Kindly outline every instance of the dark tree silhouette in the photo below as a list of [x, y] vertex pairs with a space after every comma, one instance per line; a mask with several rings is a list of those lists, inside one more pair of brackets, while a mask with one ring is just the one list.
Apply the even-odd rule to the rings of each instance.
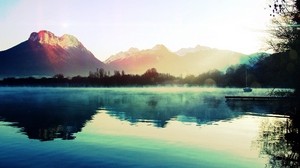
[[[300, 76], [299, 56], [300, 58], [300, 0], [272, 0], [270, 6], [268, 7], [272, 10], [271, 14], [274, 18], [273, 21], [274, 27], [270, 30], [272, 37], [267, 42], [272, 49], [276, 52], [284, 54], [290, 59], [292, 59], [291, 63], [286, 68], [293, 72], [294, 76], [292, 77], [296, 79]], [[295, 95], [299, 101], [300, 99], [300, 81], [296, 80], [294, 85], [295, 91]]]
[[149, 69], [142, 75], [149, 78], [157, 78], [159, 74], [155, 68], [150, 68], [152, 69]]
[[52, 77], [58, 79], [63, 79], [64, 77], [64, 75], [62, 74], [57, 74]]
[[260, 153], [264, 155], [269, 155], [269, 163], [265, 167], [300, 167], [300, 154], [299, 156], [300, 148], [299, 139], [300, 137], [298, 133], [299, 131], [299, 124], [295, 123], [293, 119], [285, 118], [287, 119], [278, 120], [274, 122], [269, 121], [265, 119], [260, 128], [260, 132], [257, 140], [255, 144], [260, 148]]
[[271, 4], [269, 6], [272, 11], [271, 14], [273, 17], [273, 27], [270, 31], [272, 38], [267, 41], [267, 42], [272, 49], [277, 52], [283, 52], [293, 50], [299, 51], [300, 38], [299, 33], [299, 28], [300, 18], [299, 13], [300, 5], [300, 1], [294, 0], [273, 0]]
[[[275, 78], [291, 83], [295, 89], [294, 94], [296, 98], [293, 108], [289, 110], [290, 114], [286, 121], [276, 123], [271, 125], [266, 123], [265, 128], [261, 134], [259, 139], [259, 143], [261, 148], [261, 153], [270, 155], [270, 167], [300, 167], [300, 147], [299, 143], [300, 137], [300, 113], [299, 115], [300, 85], [299, 79], [300, 71], [299, 63], [300, 49], [300, 0], [272, 0], [269, 7], [272, 11], [270, 16], [273, 16], [273, 28], [271, 31], [272, 38], [267, 42], [276, 53], [272, 55], [272, 60], [267, 57], [261, 61], [260, 60], [255, 68], [260, 71], [264, 69], [271, 71], [274, 66], [277, 66], [279, 71], [275, 72], [280, 75]], [[287, 78], [282, 74], [287, 74]]]

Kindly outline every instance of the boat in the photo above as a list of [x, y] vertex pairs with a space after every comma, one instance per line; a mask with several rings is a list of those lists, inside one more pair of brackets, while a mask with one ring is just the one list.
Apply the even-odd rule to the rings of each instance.
[[247, 68], [246, 71], [246, 87], [244, 88], [243, 89], [244, 92], [252, 92], [252, 88], [247, 86]]
[[248, 87], [246, 87], [242, 89], [244, 90], [242, 91], [247, 92], [252, 92], [252, 88]]

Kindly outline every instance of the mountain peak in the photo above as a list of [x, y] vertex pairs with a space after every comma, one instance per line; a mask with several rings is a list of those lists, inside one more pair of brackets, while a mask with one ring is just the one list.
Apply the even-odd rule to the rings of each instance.
[[104, 68], [107, 66], [100, 61], [77, 40], [77, 38], [71, 35], [65, 35], [58, 37], [49, 31], [44, 30], [37, 32], [31, 33], [27, 41], [25, 41], [9, 49], [4, 51], [0, 51], [0, 77], [13, 76], [51, 76], [55, 74], [61, 73], [68, 76], [79, 75], [87, 75], [89, 71], [92, 71], [100, 67]]
[[128, 52], [133, 53], [139, 52], [139, 49], [138, 48], [130, 47], [132, 48], [128, 49]]
[[31, 33], [30, 38], [29, 36], [29, 40], [33, 41], [37, 41], [41, 43], [41, 44], [45, 43], [49, 43], [49, 44], [53, 43], [53, 40], [56, 36], [51, 32], [46, 30], [42, 30], [38, 32], [35, 32]]
[[156, 45], [151, 49], [154, 50], [168, 50], [167, 47], [166, 47], [162, 44], [158, 44]]
[[72, 36], [73, 35], [64, 34], [63, 36], [59, 38], [60, 42], [60, 45], [64, 47], [63, 48], [73, 47], [80, 46], [81, 44], [76, 37]]
[[35, 42], [39, 42], [41, 44], [46, 44], [55, 46], [56, 45], [63, 47], [61, 48], [66, 48], [77, 47], [81, 45], [81, 44], [77, 39], [77, 38], [71, 35], [68, 35], [66, 34], [61, 37], [59, 37], [55, 36], [52, 32], [46, 30], [42, 30], [38, 32], [39, 33], [35, 32], [31, 33], [31, 34], [28, 40], [31, 41]]

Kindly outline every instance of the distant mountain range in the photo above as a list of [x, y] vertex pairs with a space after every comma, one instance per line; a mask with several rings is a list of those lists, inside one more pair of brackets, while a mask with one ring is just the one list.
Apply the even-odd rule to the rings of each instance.
[[74, 76], [78, 75], [87, 76], [90, 71], [96, 71], [97, 68], [102, 68], [106, 70], [123, 70], [127, 73], [138, 74], [144, 73], [148, 69], [155, 68], [160, 72], [175, 75], [197, 74], [205, 72], [212, 69], [224, 69], [231, 65], [243, 62], [247, 56], [241, 53], [231, 51], [215, 49], [201, 46], [197, 46], [194, 48], [185, 48], [181, 49], [176, 52], [172, 52], [163, 45], [157, 45], [150, 49], [142, 50], [131, 48], [127, 51], [118, 53], [108, 58], [104, 63], [99, 60], [79, 42], [77, 38], [71, 35], [65, 35], [58, 37], [46, 30], [31, 33], [27, 40], [7, 50], [0, 52], [0, 77], [45, 76], [52, 76], [60, 73], [66, 76]]
[[231, 51], [215, 49], [207, 47], [199, 46], [194, 47], [196, 48], [185, 48], [181, 49], [176, 52], [172, 52], [163, 45], [155, 45], [152, 49], [140, 50], [132, 48], [125, 52], [121, 52], [117, 54], [112, 56], [105, 61], [106, 64], [119, 70], [123, 70], [129, 73], [142, 73], [146, 70], [150, 68], [155, 67], [159, 72], [168, 73], [175, 75], [197, 74], [205, 72], [209, 70], [216, 69], [224, 69], [231, 65], [241, 63], [247, 56], [241, 53]]

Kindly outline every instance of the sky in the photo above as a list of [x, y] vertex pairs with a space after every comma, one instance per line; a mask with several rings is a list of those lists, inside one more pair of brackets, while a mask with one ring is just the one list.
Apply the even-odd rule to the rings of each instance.
[[157, 44], [163, 44], [171, 51], [176, 51], [182, 48], [194, 47], [200, 45], [215, 48], [232, 50], [246, 54], [250, 54], [260, 51], [264, 47], [267, 36], [266, 32], [270, 23], [269, 11], [267, 9], [267, 0], [85, 0], [0, 0], [0, 51], [8, 49], [28, 39], [30, 34], [42, 30], [47, 30], [58, 36], [65, 34], [70, 34], [78, 38], [78, 40], [100, 60], [104, 61], [110, 56], [122, 51], [126, 51], [132, 47], [140, 49], [148, 49], [153, 47]]

